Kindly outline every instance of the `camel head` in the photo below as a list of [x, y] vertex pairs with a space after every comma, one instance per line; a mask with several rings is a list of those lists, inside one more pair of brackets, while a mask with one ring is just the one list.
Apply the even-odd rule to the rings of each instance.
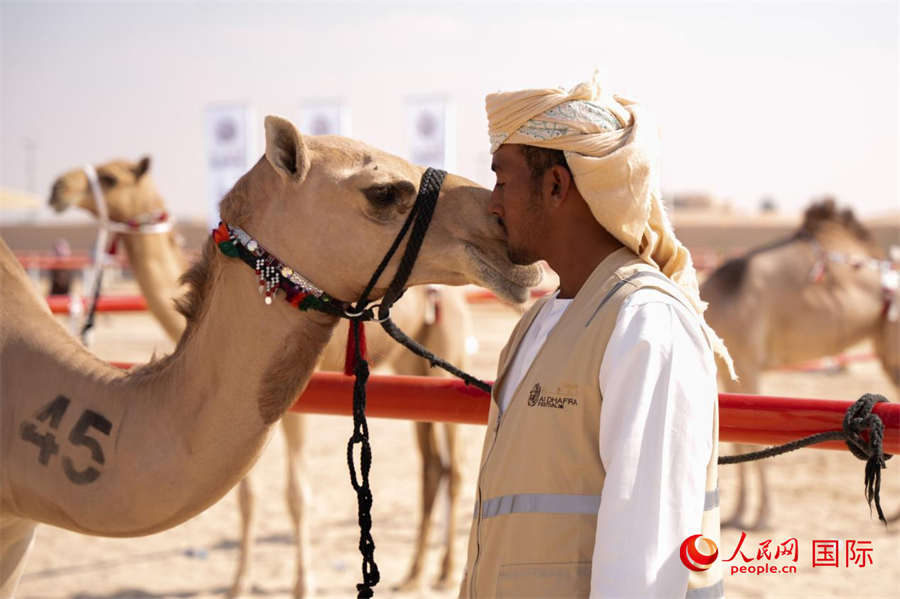
[[877, 258], [883, 257], [884, 253], [871, 233], [857, 218], [851, 208], [839, 209], [836, 201], [832, 198], [825, 198], [810, 205], [805, 212], [803, 221], [798, 234], [811, 236], [822, 241], [826, 239], [860, 246], [871, 256]]
[[[241, 227], [277, 257], [335, 297], [354, 302], [392, 244], [416, 199], [424, 168], [360, 142], [337, 136], [302, 136], [291, 122], [275, 115], [265, 118], [266, 155], [238, 182], [221, 203], [222, 220]], [[527, 299], [527, 287], [537, 285], [542, 273], [538, 265], [516, 266], [509, 262], [503, 230], [488, 211], [490, 191], [457, 175], [446, 175], [431, 223], [407, 285], [434, 283], [457, 285], [472, 283], [485, 286], [507, 301], [521, 303]], [[405, 240], [385, 271], [370, 297], [377, 298], [384, 294], [400, 262]]]
[[[148, 172], [151, 164], [150, 157], [144, 157], [137, 162], [122, 160], [115, 160], [95, 167], [103, 194], [108, 207], [109, 217], [112, 221], [125, 222], [156, 212], [165, 211], [165, 206]], [[65, 173], [56, 179], [51, 190], [49, 205], [59, 213], [70, 207], [80, 207], [98, 217], [97, 204], [86, 174], [82, 169], [78, 168]]]

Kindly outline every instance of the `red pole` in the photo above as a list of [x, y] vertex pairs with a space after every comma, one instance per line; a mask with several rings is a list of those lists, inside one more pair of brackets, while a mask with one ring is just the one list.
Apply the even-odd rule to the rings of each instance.
[[[785, 443], [819, 432], [840, 430], [845, 411], [853, 402], [849, 401], [758, 396], [752, 395], [720, 394], [720, 440], [725, 441], [772, 445]], [[484, 425], [487, 421], [490, 399], [488, 394], [457, 380], [401, 376], [374, 376], [370, 378], [367, 396], [367, 414], [374, 417]], [[317, 372], [291, 411], [332, 415], [352, 415], [353, 378], [338, 374]], [[884, 442], [885, 452], [900, 453], [900, 403], [877, 404], [873, 410], [885, 424]], [[828, 442], [812, 446], [823, 449], [847, 450], [844, 442]]]
[[[145, 311], [148, 309], [146, 299], [142, 296], [100, 296], [97, 301], [96, 312], [122, 312]], [[46, 298], [52, 313], [57, 314], [69, 314], [69, 307], [72, 300], [69, 296], [63, 295], [54, 295]], [[83, 299], [78, 298], [74, 300], [83, 302]]]
[[[49, 270], [57, 269], [70, 270], [79, 270], [92, 266], [92, 259], [88, 256], [80, 255], [59, 257], [47, 255], [32, 255], [16, 254], [17, 258], [24, 268], [28, 269]], [[116, 256], [114, 259], [119, 266], [123, 267], [128, 265], [127, 259]]]
[[[486, 302], [499, 301], [496, 295], [488, 289], [482, 289], [474, 289], [466, 292], [466, 299], [468, 303], [482, 303]], [[539, 288], [534, 288], [529, 290], [530, 298], [539, 298], [554, 291], [553, 289]]]
[[[820, 432], [841, 430], [845, 411], [854, 402], [845, 400], [811, 399], [731, 394], [719, 394], [720, 420], [720, 440], [763, 445], [778, 445]], [[374, 417], [422, 421], [486, 425], [490, 404], [490, 395], [455, 379], [403, 376], [372, 375], [367, 390], [367, 415]], [[336, 373], [315, 373], [299, 400], [289, 409], [294, 412], [342, 416], [352, 416], [353, 378]], [[890, 454], [900, 454], [900, 403], [879, 403], [872, 409], [884, 423], [884, 451]], [[819, 449], [846, 450], [846, 445], [840, 440], [810, 446]], [[123, 368], [129, 368], [132, 364], [112, 363]]]

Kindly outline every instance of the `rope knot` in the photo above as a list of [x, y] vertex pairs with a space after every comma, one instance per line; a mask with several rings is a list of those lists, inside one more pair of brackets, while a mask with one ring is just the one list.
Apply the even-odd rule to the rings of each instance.
[[[864, 482], [866, 500], [871, 510], [874, 500], [879, 519], [887, 526], [880, 502], [881, 470], [886, 468], [886, 461], [893, 456], [884, 453], [883, 446], [884, 423], [872, 410], [876, 403], [887, 402], [886, 398], [877, 394], [864, 394], [846, 412], [842, 426], [846, 445], [853, 455], [866, 462]], [[864, 440], [861, 433], [867, 429], [869, 430], [869, 441]]]

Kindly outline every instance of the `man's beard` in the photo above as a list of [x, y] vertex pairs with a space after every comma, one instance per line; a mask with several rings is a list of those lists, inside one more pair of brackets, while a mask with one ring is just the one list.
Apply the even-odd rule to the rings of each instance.
[[539, 188], [535, 188], [527, 206], [527, 217], [522, 220], [520, 238], [527, 241], [528, 247], [508, 245], [508, 258], [514, 265], [530, 265], [541, 259], [539, 248], [541, 242], [545, 237], [546, 231], [543, 226], [545, 221], [543, 217], [544, 211]]
[[508, 252], [508, 257], [511, 262], [516, 265], [520, 265], [524, 266], [532, 264], [539, 259], [532, 257], [532, 252], [525, 250], [522, 248], [515, 248], [509, 245]]

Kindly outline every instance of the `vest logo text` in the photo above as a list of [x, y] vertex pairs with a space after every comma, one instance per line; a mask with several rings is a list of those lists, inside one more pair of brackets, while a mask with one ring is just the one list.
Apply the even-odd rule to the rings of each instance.
[[578, 406], [577, 397], [542, 395], [542, 388], [540, 384], [536, 382], [530, 393], [528, 400], [529, 407], [544, 407], [558, 409], [563, 409], [567, 406]]

